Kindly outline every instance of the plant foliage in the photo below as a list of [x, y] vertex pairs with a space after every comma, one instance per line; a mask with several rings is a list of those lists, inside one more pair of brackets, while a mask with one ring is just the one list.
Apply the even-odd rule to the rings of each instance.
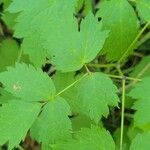
[[150, 91], [150, 58], [149, 54], [150, 46], [150, 0], [101, 0], [103, 1], [90, 0], [1, 0], [0, 3], [1, 18], [0, 23], [0, 120], [0, 145], [2, 149], [34, 149], [36, 144], [38, 149], [47, 150], [116, 150], [146, 150], [150, 149]]

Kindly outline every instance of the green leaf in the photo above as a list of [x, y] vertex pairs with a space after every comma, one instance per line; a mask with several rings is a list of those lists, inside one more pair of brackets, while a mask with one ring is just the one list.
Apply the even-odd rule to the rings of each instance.
[[20, 13], [17, 18], [16, 21], [17, 22], [14, 28], [15, 29], [14, 36], [18, 38], [24, 38], [24, 40], [22, 44], [22, 49], [24, 52], [24, 54], [28, 54], [31, 62], [37, 67], [40, 67], [45, 63], [46, 57], [50, 57], [47, 53], [47, 52], [43, 46], [43, 41], [45, 41], [46, 32], [44, 31], [50, 29], [49, 26], [56, 17], [55, 16], [56, 14], [59, 18], [63, 13], [63, 17], [66, 10], [72, 10], [72, 16], [73, 14], [73, 5], [75, 0], [70, 1], [70, 0], [63, 1], [57, 0], [35, 0], [37, 1], [32, 0], [28, 2], [27, 1], [23, 2], [19, 0], [14, 0], [11, 4], [8, 9], [11, 13]]
[[107, 150], [105, 149], [111, 150], [115, 150], [115, 144], [109, 132], [102, 128], [94, 126], [92, 126], [91, 129], [85, 128], [81, 129], [81, 131], [77, 132], [74, 134], [74, 138], [67, 141], [61, 142], [54, 145], [54, 150], [77, 150], [75, 149], [84, 150]]
[[[0, 80], [3, 84], [5, 88], [4, 89], [20, 99], [18, 99], [18, 102], [23, 101], [29, 102], [29, 101], [36, 105], [38, 103], [33, 103], [34, 101], [39, 102], [44, 102], [43, 109], [35, 124], [37, 124], [35, 128], [38, 135], [38, 141], [43, 143], [42, 144], [42, 145], [45, 149], [49, 147], [49, 144], [56, 142], [57, 140], [67, 138], [70, 134], [71, 126], [71, 122], [68, 117], [68, 115], [71, 115], [70, 108], [66, 101], [63, 99], [59, 97], [55, 97], [56, 95], [56, 91], [53, 83], [50, 77], [45, 73], [43, 73], [41, 69], [36, 69], [32, 66], [30, 65], [28, 66], [24, 64], [19, 64], [17, 63], [14, 68], [9, 67], [7, 71], [0, 74]], [[7, 134], [5, 138], [8, 138]], [[47, 138], [44, 137], [46, 136]]]
[[21, 46], [21, 50], [25, 53], [23, 54], [29, 55], [30, 62], [31, 61], [34, 65], [36, 67], [42, 67], [42, 65], [46, 62], [47, 52], [43, 47], [42, 42], [43, 44], [43, 40], [39, 35], [39, 33], [35, 31], [33, 35], [32, 31], [28, 36], [29, 37], [24, 38], [23, 42]]
[[[35, 1], [33, 0], [27, 2], [26, 0], [25, 2], [17, 0], [13, 0], [13, 1], [10, 6], [9, 5], [8, 11], [13, 14], [19, 13], [17, 19], [16, 18], [16, 23], [14, 28], [15, 32], [14, 33], [14, 37], [21, 38], [26, 38], [23, 40], [22, 49], [24, 54], [28, 54], [29, 56], [30, 61], [37, 67], [41, 67], [45, 62], [46, 58], [46, 54], [42, 46], [42, 41], [40, 41], [40, 37], [39, 32], [41, 31], [37, 32], [37, 30], [32, 26], [36, 23], [37, 25], [37, 22], [34, 22], [35, 19], [38, 14], [42, 11], [49, 6], [50, 6], [51, 2], [47, 0], [42, 1], [42, 4], [40, 0]], [[31, 35], [33, 36], [30, 36]]]
[[146, 150], [150, 149], [150, 141], [149, 143], [150, 139], [150, 132], [146, 132], [142, 134], [138, 134], [135, 138], [135, 140], [134, 138], [131, 144], [130, 150]]
[[149, 93], [150, 85], [150, 77], [146, 77], [141, 80], [143, 81], [139, 83], [135, 86], [134, 90], [133, 88], [129, 94], [129, 96], [130, 96], [135, 99], [138, 99], [138, 101], [136, 101], [133, 108], [137, 111], [134, 116], [134, 126], [136, 126], [144, 130], [150, 130], [150, 108], [149, 110], [150, 104], [150, 91]]
[[[80, 32], [78, 31], [77, 26], [76, 20], [71, 19], [66, 23], [67, 22], [62, 22], [64, 18], [59, 19], [61, 20], [57, 20], [49, 25], [50, 30], [47, 31], [48, 36], [46, 36], [47, 40], [45, 44], [46, 45], [45, 47], [51, 55], [52, 57], [52, 64], [57, 67], [55, 68], [64, 72], [68, 72], [75, 71], [81, 68], [84, 64], [89, 62], [93, 60], [102, 48], [106, 38], [108, 34], [108, 31], [102, 31], [101, 29], [101, 25], [96, 19], [92, 13], [89, 13], [86, 17], [81, 23], [81, 28]], [[63, 30], [60, 29], [60, 25], [61, 23], [61, 28], [63, 28]]]
[[2, 2], [3, 3], [3, 7], [4, 9], [8, 8], [9, 4], [10, 6], [11, 0], [1, 0], [0, 4]]
[[[17, 18], [17, 23], [15, 27], [15, 32], [14, 36], [19, 38], [26, 37], [22, 45], [22, 48], [25, 54], [29, 54], [30, 60], [36, 67], [40, 67], [44, 64], [46, 56], [52, 56], [52, 64], [56, 66], [57, 69], [65, 72], [77, 70], [81, 68], [84, 64], [93, 60], [96, 56], [102, 47], [107, 36], [107, 32], [101, 32], [101, 26], [91, 13], [87, 16], [85, 20], [81, 24], [81, 30], [79, 33], [78, 30], [77, 19], [73, 15], [75, 3], [75, 0], [71, 1], [69, 0], [65, 1], [57, 1], [51, 2], [47, 0], [41, 1], [42, 0], [34, 1], [30, 1], [29, 3], [23, 2], [22, 3], [17, 0], [13, 1], [8, 10], [13, 13], [17, 13], [21, 11], [20, 15]], [[59, 61], [62, 59], [63, 57], [63, 61]], [[37, 53], [35, 56], [35, 51]]]
[[7, 10], [11, 13], [21, 13], [18, 16], [16, 20], [16, 24], [14, 28], [15, 30], [14, 36], [18, 38], [23, 38], [27, 36], [32, 30], [33, 29], [32, 22], [34, 22], [34, 18], [35, 18], [45, 9], [51, 7], [52, 1], [48, 0], [38, 0], [36, 1], [32, 0], [28, 1], [12, 0], [12, 2], [8, 8]]
[[138, 127], [145, 131], [150, 130], [150, 109], [149, 111], [150, 103], [150, 99], [148, 98], [146, 99], [140, 100], [136, 102], [135, 103], [133, 108], [136, 110], [137, 110], [137, 111], [134, 116], [134, 126], [137, 127]]
[[141, 74], [140, 78], [141, 77], [145, 77], [150, 76], [150, 56], [147, 56], [143, 57], [143, 59], [138, 63], [140, 64], [138, 64], [134, 67], [132, 72], [130, 74], [131, 77], [135, 77]]
[[[128, 2], [127, 0], [117, 0], [105, 1], [107, 0], [101, 2], [100, 4], [100, 8], [98, 12], [97, 13], [97, 17], [101, 18], [103, 23], [103, 29], [108, 30], [110, 30], [109, 37], [107, 38], [103, 48], [100, 54], [106, 54], [106, 57], [108, 61], [117, 61], [125, 52], [133, 41], [137, 35], [138, 31], [138, 21], [135, 13], [132, 7]], [[133, 49], [133, 46], [131, 50], [130, 48], [128, 55], [132, 53]]]
[[71, 118], [73, 131], [79, 131], [80, 129], [85, 127], [90, 128], [92, 123], [93, 124], [94, 124], [93, 120], [92, 122], [90, 118], [85, 115], [81, 115], [79, 114], [77, 115], [76, 115]]
[[136, 136], [136, 135], [140, 133], [140, 134], [143, 133], [143, 130], [142, 130], [138, 128], [133, 126], [133, 124], [131, 124], [128, 129], [127, 134], [130, 141], [131, 143], [132, 141]]
[[149, 99], [150, 95], [149, 88], [150, 90], [150, 76], [143, 78], [141, 82], [137, 83], [135, 86], [128, 95], [135, 99], [142, 100], [144, 100]]
[[22, 139], [23, 141], [28, 131], [37, 117], [40, 111], [40, 104], [31, 103], [27, 103], [14, 100], [13, 100], [8, 103], [3, 104], [0, 108], [0, 145], [2, 145], [9, 141], [9, 150], [13, 149], [13, 148], [18, 146], [21, 141]]
[[144, 20], [149, 22], [150, 20], [150, 1], [148, 0], [136, 0], [137, 9], [139, 14]]
[[0, 82], [2, 82], [4, 86], [6, 91], [10, 92], [12, 94], [16, 97], [20, 98], [26, 101], [37, 101], [42, 102], [50, 100], [54, 96], [55, 92], [55, 88], [53, 83], [49, 76], [40, 69], [36, 69], [32, 66], [31, 65], [27, 66], [26, 64], [21, 64], [17, 63], [15, 66], [15, 68], [9, 67], [8, 67], [7, 71], [1, 73], [0, 76]]
[[40, 142], [42, 142], [42, 149], [47, 150], [51, 149], [50, 148], [50, 144], [54, 144], [57, 140], [63, 139], [63, 140], [70, 137], [70, 133], [72, 128], [71, 126], [71, 122], [68, 116], [69, 115], [71, 115], [70, 108], [66, 101], [62, 98], [60, 97], [58, 97], [52, 101], [49, 102], [45, 105], [41, 114], [38, 118], [33, 127], [31, 131], [31, 134], [33, 134], [33, 137], [37, 139]]
[[8, 38], [7, 39], [2, 41], [0, 44], [0, 72], [6, 70], [7, 65], [8, 66], [11, 66], [15, 64], [15, 62], [17, 59], [19, 52], [19, 47], [16, 41], [12, 39]]
[[[63, 96], [73, 108], [76, 112], [86, 115], [96, 122], [97, 123], [98, 123], [101, 117], [104, 116], [106, 117], [107, 116], [109, 112], [108, 105], [111, 106], [117, 106], [119, 100], [117, 94], [116, 95], [117, 89], [116, 87], [111, 80], [107, 75], [100, 73], [91, 73], [91, 75], [88, 75], [86, 76], [74, 85], [75, 86], [71, 88], [62, 94], [62, 98]], [[65, 76], [65, 74], [59, 74], [64, 80], [65, 81], [66, 81]], [[55, 78], [61, 78], [59, 76]], [[60, 84], [61, 86], [61, 82], [60, 80]]]
[[[16, 14], [14, 13], [19, 13], [17, 18], [16, 20], [16, 24], [14, 27], [15, 32], [14, 33], [14, 37], [21, 38], [25, 38], [23, 41], [22, 45], [21, 49], [22, 48], [24, 54], [28, 54], [29, 56], [30, 61], [37, 67], [43, 67], [41, 66], [45, 63], [46, 57], [46, 53], [42, 46], [42, 40], [40, 34], [41, 31], [38, 32], [38, 30], [34, 28], [34, 24], [38, 22], [35, 21], [35, 19], [40, 13], [46, 9], [46, 8], [51, 7], [51, 2], [48, 0], [42, 0], [32, 1], [34, 0], [27, 2], [26, 0], [25, 2], [18, 0], [13, 0], [13, 1], [9, 7], [8, 10], [10, 13]], [[39, 22], [38, 24], [38, 26], [41, 21], [37, 21]]]

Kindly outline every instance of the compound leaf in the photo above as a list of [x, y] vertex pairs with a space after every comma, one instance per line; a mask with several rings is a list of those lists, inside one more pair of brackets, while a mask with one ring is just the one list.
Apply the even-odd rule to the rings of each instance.
[[[45, 48], [48, 49], [48, 50], [52, 57], [52, 64], [55, 65], [57, 70], [60, 70], [64, 72], [68, 72], [75, 71], [81, 68], [84, 64], [89, 62], [93, 60], [102, 48], [106, 38], [108, 34], [108, 31], [103, 31], [101, 30], [101, 26], [92, 13], [89, 13], [86, 17], [81, 23], [80, 29], [80, 33], [78, 30], [76, 19], [71, 19], [64, 22], [63, 19], [65, 18], [61, 18], [61, 20], [55, 21], [54, 24], [52, 22], [49, 26], [49, 28], [51, 28], [53, 32], [46, 31], [48, 32], [47, 40]], [[60, 29], [60, 25], [61, 23], [61, 28], [63, 28], [63, 30]], [[48, 35], [51, 34], [51, 36]]]
[[[89, 75], [86, 76], [77, 83], [71, 88], [62, 94], [62, 97], [64, 97], [72, 107], [75, 112], [86, 115], [96, 122], [97, 123], [98, 123], [101, 117], [104, 116], [106, 117], [107, 116], [109, 112], [108, 105], [111, 106], [117, 106], [117, 104], [119, 100], [117, 94], [116, 94], [118, 90], [111, 80], [107, 75], [100, 73], [91, 73], [93, 74]], [[64, 79], [65, 78], [65, 74], [63, 75], [59, 74], [59, 75], [58, 77], [58, 78], [62, 78], [66, 81], [68, 79]], [[57, 79], [54, 80], [57, 80], [57, 84], [58, 84], [58, 80]], [[61, 82], [60, 80], [60, 84], [61, 86]], [[62, 76], [63, 77], [59, 77], [60, 76]], [[57, 76], [55, 77], [56, 78], [57, 78]]]
[[22, 49], [24, 53], [24, 54], [28, 54], [31, 62], [37, 67], [41, 67], [45, 63], [46, 59], [49, 55], [48, 56], [47, 52], [43, 46], [43, 40], [44, 42], [46, 38], [46, 34], [45, 29], [52, 31], [50, 27], [49, 26], [53, 20], [56, 16], [56, 11], [59, 18], [59, 15], [64, 16], [65, 11], [69, 9], [69, 10], [72, 9], [72, 16], [74, 7], [70, 6], [73, 5], [75, 0], [70, 1], [70, 0], [63, 1], [57, 0], [38, 0], [34, 1], [34, 0], [23, 2], [19, 0], [13, 0], [13, 1], [10, 6], [9, 5], [8, 11], [12, 13], [19, 13], [19, 14], [16, 20], [16, 24], [14, 28], [15, 29], [14, 36], [18, 38], [24, 38], [24, 40], [22, 44]]

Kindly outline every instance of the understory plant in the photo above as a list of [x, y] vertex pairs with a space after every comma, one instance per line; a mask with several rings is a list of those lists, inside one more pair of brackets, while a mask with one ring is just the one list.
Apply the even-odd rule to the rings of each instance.
[[0, 124], [0, 145], [2, 150], [22, 149], [29, 150], [39, 149], [44, 150], [150, 150], [150, 62], [150, 58], [149, 54], [150, 50], [150, 0], [44, 0], [0, 0], [0, 7], [1, 14], [0, 25]]

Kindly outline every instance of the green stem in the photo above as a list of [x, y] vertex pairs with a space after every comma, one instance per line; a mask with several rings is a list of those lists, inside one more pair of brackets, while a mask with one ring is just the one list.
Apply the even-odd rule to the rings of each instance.
[[137, 52], [134, 52], [133, 55], [141, 58], [145, 56], [144, 55]]
[[133, 41], [128, 48], [120, 58], [118, 62], [118, 64], [121, 64], [124, 59], [128, 53], [136, 43], [138, 40], [140, 36], [141, 38], [141, 36], [145, 30], [150, 24], [150, 22], [147, 22], [145, 26], [144, 26], [136, 37]]
[[125, 84], [126, 80], [124, 79], [122, 79], [122, 90], [123, 88], [122, 93], [122, 101], [121, 114], [121, 128], [120, 141], [120, 150], [123, 150], [123, 142], [124, 128], [124, 117], [125, 103]]
[[88, 74], [92, 74], [91, 73], [86, 64], [84, 65], [86, 70]]
[[120, 76], [124, 76], [122, 71], [119, 64], [118, 66], [117, 64], [116, 68]]
[[66, 91], [73, 86], [78, 82], [88, 75], [87, 73], [85, 74], [80, 78], [68, 86], [58, 93], [57, 93], [55, 97], [59, 96], [60, 95]]
[[87, 66], [91, 67], [100, 68], [104, 68], [115, 67], [116, 64], [87, 64]]
[[149, 32], [145, 34], [138, 43], [138, 46], [142, 45], [143, 43], [147, 41], [150, 37], [150, 32]]
[[128, 80], [139, 81], [141, 81], [141, 79], [129, 77], [123, 76], [114, 75], [110, 74], [105, 74], [112, 78], [123, 79], [124, 78]]

